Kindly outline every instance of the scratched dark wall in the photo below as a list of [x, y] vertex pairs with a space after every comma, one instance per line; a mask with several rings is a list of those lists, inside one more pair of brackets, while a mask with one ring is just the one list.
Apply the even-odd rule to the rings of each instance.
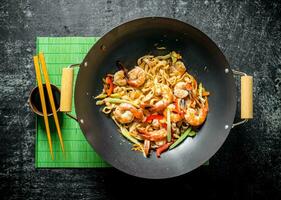
[[[17, 198], [30, 199], [72, 199], [86, 198], [97, 199], [122, 199], [129, 196], [129, 192], [133, 192], [132, 198], [145, 198], [149, 192], [153, 198], [168, 197], [177, 197], [183, 195], [187, 198], [193, 196], [197, 198], [204, 197], [215, 199], [222, 197], [226, 199], [280, 199], [281, 187], [281, 49], [281, 1], [244, 0], [240, 1], [207, 0], [199, 1], [167, 1], [157, 0], [153, 1], [97, 0], [93, 1], [89, 0], [54, 1], [42, 0], [15, 1], [1, 0], [0, 7], [0, 123], [1, 136], [0, 151], [0, 185], [1, 199], [13, 199]], [[225, 54], [232, 67], [241, 70], [254, 76], [254, 111], [255, 118], [250, 122], [232, 130], [224, 145], [210, 161], [210, 166], [198, 169], [191, 173], [180, 178], [162, 181], [152, 181], [137, 179], [123, 174], [113, 169], [77, 169], [35, 170], [34, 165], [35, 119], [28, 106], [27, 101], [30, 89], [35, 85], [35, 78], [32, 60], [32, 56], [35, 52], [35, 36], [101, 36], [106, 32], [123, 22], [144, 16], [165, 16], [179, 19], [197, 27], [211, 37]]]

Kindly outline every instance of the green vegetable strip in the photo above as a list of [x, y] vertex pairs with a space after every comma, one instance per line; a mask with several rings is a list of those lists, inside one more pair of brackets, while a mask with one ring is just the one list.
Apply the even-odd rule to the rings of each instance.
[[141, 146], [140, 142], [136, 139], [131, 136], [126, 128], [121, 127], [121, 131], [122, 135], [135, 144], [140, 145]]
[[192, 137], [196, 135], [196, 132], [195, 131], [191, 131], [188, 135]]
[[171, 110], [167, 109], [167, 141], [170, 142], [171, 140], [171, 124], [170, 115], [170, 111]]
[[103, 105], [104, 103], [104, 101], [102, 100], [98, 100], [97, 102], [96, 100], [96, 105]]
[[171, 59], [172, 57], [172, 62], [173, 64], [176, 63], [177, 60], [178, 59], [172, 56]]
[[120, 125], [115, 119], [116, 118], [112, 117], [113, 120], [120, 129], [121, 134], [130, 141], [134, 143], [135, 144], [139, 145], [142, 150], [144, 156], [146, 157], [146, 154], [145, 153], [142, 145], [138, 140], [131, 136], [128, 130]]
[[[186, 137], [190, 135], [189, 134], [191, 131], [191, 127], [187, 129], [179, 138], [180, 139], [178, 139], [169, 147], [169, 151], [170, 150], [174, 148], [178, 145], [184, 140], [185, 140]], [[193, 130], [192, 132], [194, 132]]]
[[115, 94], [111, 94], [110, 97], [115, 98], [121, 98], [121, 94], [119, 93], [113, 93]]
[[136, 107], [138, 108], [140, 107], [136, 104], [130, 101], [122, 99], [114, 98], [105, 98], [104, 100], [105, 102], [114, 103], [127, 103], [131, 104]]
[[169, 54], [161, 56], [154, 57], [157, 59], [164, 60], [165, 60], [171, 57], [171, 56], [170, 52]]
[[107, 97], [107, 95], [105, 94], [100, 94], [97, 96], [93, 98], [96, 99], [102, 99]]

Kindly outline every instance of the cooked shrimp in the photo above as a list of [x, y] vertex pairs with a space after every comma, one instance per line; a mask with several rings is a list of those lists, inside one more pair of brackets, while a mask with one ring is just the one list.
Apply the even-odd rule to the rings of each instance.
[[155, 91], [155, 95], [162, 98], [158, 101], [153, 105], [152, 104], [151, 111], [154, 112], [159, 112], [165, 109], [173, 100], [173, 95], [170, 89], [167, 85], [160, 85]]
[[160, 127], [160, 123], [158, 119], [153, 119], [151, 125], [152, 123], [152, 126], [154, 129], [158, 129]]
[[203, 124], [206, 119], [208, 112], [208, 102], [206, 99], [205, 105], [201, 105], [198, 111], [194, 108], [188, 108], [185, 115], [184, 114], [185, 119], [189, 125], [190, 124], [192, 126], [198, 126], [202, 124]]
[[182, 99], [183, 98], [187, 97], [189, 93], [187, 89], [186, 88], [187, 84], [184, 82], [179, 82], [175, 85], [174, 90], [174, 95], [177, 97]]
[[141, 109], [138, 109], [136, 108], [132, 105], [128, 103], [122, 103], [114, 110], [113, 115], [116, 119], [118, 121], [123, 124], [129, 123], [133, 121], [135, 117], [137, 119], [142, 119], [143, 117], [143, 113]]
[[151, 131], [145, 131], [144, 129], [140, 129], [138, 130], [142, 137], [147, 140], [154, 141], [159, 141], [164, 140], [167, 136], [167, 132], [166, 130], [162, 128], [162, 129]]
[[172, 112], [170, 116], [171, 118], [171, 122], [175, 122], [174, 123], [181, 121], [183, 118], [183, 116], [177, 113]]
[[132, 86], [133, 87], [139, 87], [144, 84], [145, 80], [146, 80], [145, 76], [145, 72], [142, 68], [138, 67], [135, 67], [135, 68], [130, 71], [129, 70], [128, 77], [129, 77], [128, 84]]
[[189, 74], [188, 77], [185, 78], [185, 80], [187, 83], [186, 88], [188, 89], [186, 90], [192, 91], [193, 96], [197, 96], [197, 89], [198, 85], [197, 87], [197, 82], [194, 77]]
[[[172, 143], [177, 143], [171, 147], [174, 147], [179, 144], [186, 135], [182, 134], [187, 130], [198, 130], [198, 126], [202, 126], [206, 120], [208, 112], [208, 97], [210, 94], [205, 88], [202, 83], [196, 81], [194, 76], [190, 75], [181, 55], [174, 51], [172, 51], [167, 54], [155, 56], [153, 55], [146, 55], [138, 59], [136, 65], [129, 70], [119, 61], [116, 63], [119, 68], [115, 74], [107, 74], [103, 80], [103, 89], [99, 95], [94, 98], [97, 99], [96, 105], [104, 105], [101, 111], [111, 117], [119, 128], [121, 134], [126, 138], [133, 143], [133, 150], [141, 151], [146, 158], [152, 150], [156, 150], [156, 154], [159, 158], [161, 153], [169, 149]], [[192, 132], [194, 137], [196, 132]]]
[[186, 68], [183, 62], [182, 61], [178, 61], [173, 65], [172, 69], [172, 73], [173, 71], [176, 75], [180, 75], [180, 76], [184, 74], [186, 72]]
[[116, 85], [121, 86], [125, 86], [127, 84], [127, 80], [126, 80], [124, 71], [122, 70], [117, 71], [114, 75], [114, 78], [113, 83]]

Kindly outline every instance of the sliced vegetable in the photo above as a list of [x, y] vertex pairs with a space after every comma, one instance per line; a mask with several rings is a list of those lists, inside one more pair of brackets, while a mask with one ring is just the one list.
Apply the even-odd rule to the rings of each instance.
[[156, 59], [165, 60], [171, 58], [172, 60], [173, 65], [177, 60], [182, 58], [180, 54], [178, 54], [174, 51], [172, 51], [172, 52], [166, 55], [161, 56], [157, 56], [155, 57]]
[[170, 53], [171, 55], [172, 62], [173, 64], [176, 63], [177, 60], [182, 58], [180, 54], [178, 54], [174, 51], [173, 51]]
[[151, 115], [150, 115], [147, 117], [145, 122], [150, 122], [155, 119], [160, 120], [164, 118], [164, 116], [163, 115], [153, 114]]
[[136, 107], [139, 108], [139, 106], [135, 103], [131, 101], [117, 98], [106, 98], [101, 101], [112, 103], [127, 103], [131, 104]]
[[113, 86], [113, 81], [111, 76], [107, 76], [105, 80], [105, 81], [108, 86], [107, 90], [106, 91], [107, 95], [110, 96], [112, 94], [114, 85]]
[[184, 108], [184, 105], [183, 104], [185, 103], [184, 99], [178, 100], [177, 98], [174, 103], [175, 107], [175, 111], [182, 117], [184, 116], [184, 111], [180, 108]]
[[113, 93], [115, 94], [111, 94], [110, 97], [113, 98], [121, 98], [123, 96], [119, 93]]
[[140, 142], [136, 139], [130, 135], [129, 131], [125, 128], [121, 126], [118, 127], [120, 127], [120, 131], [123, 136], [133, 143], [140, 146], [144, 153], [144, 150]]
[[154, 58], [161, 60], [165, 60], [170, 58], [171, 56], [170, 52], [169, 54], [161, 56], [157, 56]]
[[171, 56], [172, 62], [173, 64], [176, 63], [177, 59], [176, 57]]
[[103, 100], [98, 100], [97, 102], [96, 100], [96, 105], [102, 105], [106, 102]]
[[167, 48], [165, 47], [155, 47], [159, 50], [165, 50]]
[[102, 93], [93, 98], [96, 99], [102, 99], [107, 97], [107, 95]]
[[196, 132], [194, 131], [190, 131], [188, 135], [191, 137], [195, 136], [196, 134]]
[[177, 97], [174, 102], [175, 107], [175, 111], [179, 114], [180, 114], [180, 108]]
[[148, 156], [150, 149], [150, 141], [149, 140], [145, 140], [144, 143], [144, 153], [147, 157]]
[[113, 116], [112, 118], [115, 123], [120, 129], [121, 134], [130, 141], [135, 144], [139, 146], [142, 150], [144, 153], [144, 150], [142, 144], [135, 138], [131, 136], [129, 132], [126, 128], [121, 126], [116, 120]]
[[159, 158], [161, 154], [169, 148], [172, 143], [173, 142], [169, 142], [163, 145], [158, 148], [157, 147], [156, 154], [158, 158]]
[[161, 126], [166, 129], [167, 129], [167, 124], [165, 123], [161, 123]]
[[170, 142], [171, 140], [171, 122], [170, 111], [171, 110], [167, 109], [167, 141]]
[[183, 141], [187, 138], [185, 137], [188, 137], [190, 132], [191, 132], [191, 127], [187, 129], [180, 137], [180, 138], [175, 141], [169, 148], [170, 150], [174, 148], [178, 145]]

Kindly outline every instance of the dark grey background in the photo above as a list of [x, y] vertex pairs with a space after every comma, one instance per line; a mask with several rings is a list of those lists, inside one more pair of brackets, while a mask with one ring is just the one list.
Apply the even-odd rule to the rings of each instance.
[[[43, 0], [15, 1], [1, 0], [0, 5], [0, 115], [0, 142], [0, 187], [1, 197], [9, 199], [21, 198], [28, 199], [57, 198], [64, 199], [77, 198], [106, 199], [119, 199], [127, 197], [143, 199], [148, 196], [156, 198], [167, 197], [175, 198], [185, 194], [185, 199], [194, 196], [200, 198], [217, 199], [222, 196], [226, 199], [280, 199], [281, 187], [281, 76], [281, 3], [276, 1], [247, 0], [239, 1], [207, 0], [199, 1], [163, 1], [159, 0], [151, 1], [100, 0], [90, 1], [75, 0], [69, 1], [51, 1]], [[130, 177], [114, 169], [75, 169], [35, 170], [34, 164], [35, 118], [28, 107], [27, 100], [30, 90], [35, 84], [35, 78], [32, 60], [32, 56], [35, 52], [35, 40], [37, 36], [101, 36], [106, 32], [123, 22], [144, 16], [163, 16], [176, 18], [189, 23], [200, 29], [213, 39], [225, 54], [232, 68], [239, 69], [254, 76], [254, 112], [255, 118], [250, 122], [232, 130], [224, 145], [211, 160], [209, 167], [202, 167], [182, 177], [170, 180], [152, 181]], [[237, 111], [237, 121], [239, 116], [239, 111]]]

